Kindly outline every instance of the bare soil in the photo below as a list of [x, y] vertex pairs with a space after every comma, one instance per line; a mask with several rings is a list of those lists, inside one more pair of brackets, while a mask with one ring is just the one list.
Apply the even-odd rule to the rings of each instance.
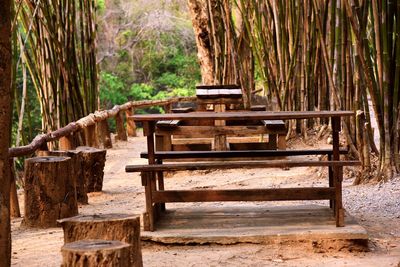
[[[343, 197], [346, 210], [367, 230], [370, 236], [368, 250], [360, 249], [356, 246], [346, 246], [340, 243], [299, 243], [215, 245], [167, 245], [151, 243], [142, 243], [144, 266], [364, 266], [400, 266], [400, 176], [384, 184], [372, 184], [353, 186], [356, 170], [348, 169], [345, 176]], [[89, 194], [89, 205], [79, 206], [79, 214], [96, 214], [119, 213], [141, 214], [144, 209], [144, 192], [138, 174], [127, 174], [124, 170], [126, 164], [144, 163], [147, 161], [139, 158], [139, 153], [146, 150], [145, 138], [137, 137], [125, 142], [114, 143], [114, 148], [107, 151], [103, 192]], [[258, 169], [206, 172], [182, 172], [166, 178], [166, 182], [175, 188], [246, 188], [263, 186], [274, 187], [318, 185], [326, 184], [325, 173], [321, 168], [303, 168], [279, 169]], [[39, 229], [29, 229], [21, 227], [21, 218], [12, 219], [12, 233], [13, 245], [12, 266], [60, 266], [61, 262], [60, 248], [63, 244], [63, 234], [61, 228]], [[289, 143], [289, 148], [324, 147], [323, 142], [304, 142], [298, 139]], [[213, 203], [199, 204], [194, 205], [221, 205], [221, 203]], [[20, 203], [24, 203], [22, 192], [19, 192]]]

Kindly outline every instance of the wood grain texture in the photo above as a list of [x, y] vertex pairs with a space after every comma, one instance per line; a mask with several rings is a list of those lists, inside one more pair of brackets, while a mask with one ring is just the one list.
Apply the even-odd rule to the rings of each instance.
[[191, 120], [195, 119], [200, 120], [206, 119], [223, 120], [250, 120], [248, 119], [257, 120], [282, 120], [299, 119], [322, 118], [353, 116], [356, 114], [352, 111], [300, 111], [296, 112], [284, 111], [275, 112], [265, 111], [239, 112], [203, 112], [181, 113], [157, 114], [135, 115], [129, 118], [138, 121], [147, 121], [170, 120]]

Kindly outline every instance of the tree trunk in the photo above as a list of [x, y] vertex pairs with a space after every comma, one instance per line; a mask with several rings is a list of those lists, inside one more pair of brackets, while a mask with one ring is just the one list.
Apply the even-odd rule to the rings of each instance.
[[130, 245], [126, 243], [119, 241], [91, 240], [82, 240], [80, 241], [74, 242], [64, 245], [61, 249], [63, 260], [61, 267], [84, 267], [89, 266], [112, 267], [128, 267], [132, 266], [129, 261], [129, 251]]
[[0, 204], [0, 266], [10, 266], [11, 262], [11, 241], [10, 218], [10, 174], [8, 152], [10, 144], [11, 101], [11, 13], [11, 4], [10, 0], [0, 0], [0, 85], [0, 123], [1, 121], [0, 133]]
[[38, 157], [25, 160], [25, 213], [23, 225], [30, 227], [37, 227], [44, 228], [57, 226], [57, 219], [60, 219], [77, 215], [78, 211], [75, 186], [75, 178], [72, 174], [71, 158], [66, 157]]
[[59, 221], [63, 228], [64, 232], [64, 242], [67, 243], [73, 242], [79, 240], [96, 239], [113, 240], [117, 240], [131, 244], [130, 253], [132, 266], [141, 267], [142, 265], [142, 257], [140, 239], [140, 220], [139, 216], [133, 216], [122, 214], [104, 214], [102, 215], [82, 215], [71, 218], [67, 218]]
[[192, 22], [195, 35], [198, 52], [198, 58], [200, 65], [202, 77], [202, 84], [209, 85], [214, 84], [214, 67], [212, 53], [211, 37], [208, 24], [207, 5], [207, 1], [203, 0], [188, 0], [188, 5], [191, 15]]
[[103, 184], [104, 170], [105, 163], [106, 159], [106, 150], [104, 150], [88, 147], [79, 147], [75, 150], [81, 152], [83, 175], [85, 183], [86, 192], [98, 192], [102, 191]]
[[77, 201], [82, 204], [88, 204], [88, 199], [86, 189], [85, 178], [83, 174], [83, 160], [82, 153], [78, 151], [39, 151], [35, 154], [42, 157], [47, 156], [63, 157], [67, 157], [71, 158], [71, 168], [72, 177], [74, 177], [77, 197]]
[[11, 159], [9, 160], [10, 166], [10, 179], [11, 183], [10, 192], [10, 214], [12, 218], [17, 218], [21, 217], [20, 209], [19, 204], [17, 190], [16, 184], [16, 180], [15, 173], [13, 167], [14, 164], [13, 159]]

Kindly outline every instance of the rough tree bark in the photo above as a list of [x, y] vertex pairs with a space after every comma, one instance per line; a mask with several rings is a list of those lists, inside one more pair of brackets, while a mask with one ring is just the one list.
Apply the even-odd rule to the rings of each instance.
[[188, 5], [191, 15], [193, 27], [195, 34], [196, 42], [198, 50], [198, 58], [200, 65], [202, 77], [202, 83], [206, 85], [210, 85], [214, 84], [214, 67], [212, 53], [211, 41], [211, 37], [208, 25], [207, 5], [207, 1], [203, 0], [188, 0]]
[[11, 9], [11, 4], [10, 0], [0, 0], [0, 84], [0, 120], [1, 124], [0, 131], [0, 212], [0, 266], [10, 266], [11, 262], [11, 246], [10, 213], [10, 171], [8, 162], [8, 150], [10, 143], [10, 139], [11, 93]]
[[101, 215], [82, 215], [61, 220], [58, 221], [62, 225], [64, 232], [64, 242], [67, 243], [74, 242], [78, 240], [98, 239], [109, 240], [118, 240], [130, 244], [130, 255], [132, 266], [139, 267], [143, 267], [140, 238], [140, 216], [121, 214], [103, 214]]
[[25, 160], [25, 171], [24, 175], [25, 183], [25, 212], [23, 225], [30, 227], [35, 227], [44, 228], [57, 226], [57, 219], [75, 216], [78, 214], [78, 208], [76, 196], [75, 179], [72, 175], [72, 170], [71, 159], [67, 157], [38, 157]]
[[81, 240], [64, 245], [61, 250], [63, 258], [63, 261], [60, 267], [81, 267], [90, 266], [109, 267], [113, 266], [117, 267], [128, 267], [132, 266], [129, 261], [129, 251], [130, 245], [121, 241], [91, 240]]
[[94, 192], [98, 192], [102, 191], [104, 173], [104, 169], [106, 158], [106, 150], [99, 149], [88, 147], [79, 147], [75, 150], [81, 153], [83, 174], [85, 183], [86, 193]]

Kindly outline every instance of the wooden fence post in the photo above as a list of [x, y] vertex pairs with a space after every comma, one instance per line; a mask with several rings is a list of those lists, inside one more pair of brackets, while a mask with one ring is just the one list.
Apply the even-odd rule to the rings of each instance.
[[72, 150], [76, 148], [76, 144], [75, 135], [73, 134], [69, 134], [71, 135], [64, 136], [59, 139], [59, 149], [62, 150], [66, 151], [68, 150]]
[[99, 141], [102, 144], [103, 148], [108, 149], [113, 147], [109, 128], [107, 119], [105, 119], [103, 120], [98, 122], [96, 127]]
[[94, 124], [95, 125], [90, 125], [85, 128], [84, 127], [84, 131], [85, 145], [88, 146], [98, 148], [99, 146], [99, 144], [96, 133], [96, 125]]
[[126, 112], [127, 130], [128, 136], [132, 137], [136, 137], [137, 136], [136, 129], [136, 124], [134, 120], [130, 119], [129, 120], [129, 116], [132, 116], [134, 114], [135, 110], [134, 108], [130, 108], [132, 109], [127, 109]]
[[123, 141], [127, 141], [127, 136], [126, 131], [124, 125], [124, 119], [123, 112], [119, 111], [121, 112], [118, 112], [115, 118], [116, 120], [116, 128], [117, 132], [116, 139], [119, 140]]

